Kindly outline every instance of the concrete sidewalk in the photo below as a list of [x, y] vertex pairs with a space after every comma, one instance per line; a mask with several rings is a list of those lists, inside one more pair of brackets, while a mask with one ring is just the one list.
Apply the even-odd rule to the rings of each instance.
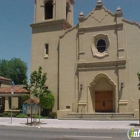
[[[133, 127], [136, 127], [140, 129], [139, 125], [138, 127], [139, 122], [137, 121], [92, 121], [76, 120], [66, 120], [50, 119], [41, 119], [41, 124], [39, 125], [34, 126], [34, 127], [55, 128], [61, 128], [78, 129], [127, 129], [127, 130]], [[12, 125], [11, 122], [11, 118], [1, 117], [0, 118], [0, 125], [19, 126], [26, 126], [27, 120], [26, 118], [12, 118]], [[29, 122], [31, 121], [29, 118]], [[29, 124], [28, 126], [30, 126]], [[38, 122], [38, 119], [37, 120]]]

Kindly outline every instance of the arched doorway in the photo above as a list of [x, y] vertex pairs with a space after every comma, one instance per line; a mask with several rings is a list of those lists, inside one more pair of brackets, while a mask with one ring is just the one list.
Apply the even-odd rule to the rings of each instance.
[[89, 88], [90, 94], [90, 99], [91, 97], [89, 107], [90, 113], [91, 111], [92, 109], [95, 112], [115, 112], [115, 106], [116, 100], [115, 102], [116, 97], [115, 90], [116, 86], [112, 80], [105, 74], [98, 74], [93, 80], [90, 84]]

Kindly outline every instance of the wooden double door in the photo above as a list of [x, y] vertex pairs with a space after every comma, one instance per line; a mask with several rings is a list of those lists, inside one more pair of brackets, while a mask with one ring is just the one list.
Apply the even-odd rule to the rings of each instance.
[[113, 112], [113, 95], [112, 91], [96, 91], [95, 94], [95, 112]]

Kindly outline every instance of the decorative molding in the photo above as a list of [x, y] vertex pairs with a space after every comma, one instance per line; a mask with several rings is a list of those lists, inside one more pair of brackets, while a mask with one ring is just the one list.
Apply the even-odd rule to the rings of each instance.
[[[44, 4], [50, 0], [44, 0], [43, 2]], [[55, 2], [55, 0], [51, 0], [53, 1], [54, 4]]]
[[108, 13], [104, 13], [104, 15], [99, 17], [98, 15], [98, 17], [94, 16], [94, 13], [91, 13], [91, 17], [95, 19], [98, 23], [100, 23], [110, 14]]
[[85, 101], [80, 101], [79, 100], [78, 105], [86, 105], [88, 103]]
[[98, 52], [97, 48], [93, 45], [92, 46], [92, 52], [93, 56], [95, 56], [99, 58], [102, 58], [106, 56], [109, 56], [109, 51], [107, 49], [106, 51], [102, 53]]
[[[115, 16], [115, 14], [108, 10], [103, 6], [102, 5], [102, 9], [106, 10], [104, 11], [106, 12], [112, 16], [116, 17]], [[93, 18], [92, 14], [93, 16], [95, 9], [96, 11], [96, 7], [95, 7], [92, 12], [90, 12], [87, 16], [86, 18], [85, 16], [85, 20], [89, 18], [91, 15]]]
[[[103, 34], [99, 34], [94, 36], [93, 37], [92, 49], [91, 47], [93, 56], [97, 57], [102, 58], [106, 56], [109, 56], [109, 50], [110, 42], [108, 36], [109, 35]], [[102, 39], [105, 41], [106, 45], [106, 50], [103, 52], [102, 53], [98, 52], [97, 48], [97, 44], [98, 40], [99, 40]]]
[[114, 67], [125, 66], [126, 64], [126, 60], [119, 60], [115, 61], [109, 61], [99, 62], [101, 61], [97, 62], [80, 62], [80, 60], [77, 64], [79, 69], [80, 68], [93, 68], [98, 67], [96, 68], [105, 67]]
[[88, 27], [86, 26], [78, 29], [78, 32], [92, 32], [96, 30], [96, 31], [103, 30], [107, 30], [105, 29], [111, 30], [115, 30], [113, 29], [117, 27], [117, 29], [122, 30], [123, 30], [123, 23], [118, 23], [116, 24], [110, 24], [106, 25], [92, 26]]
[[116, 10], [116, 15], [118, 18], [123, 16], [123, 13], [120, 7], [119, 6]]
[[48, 59], [49, 57], [49, 55], [45, 54], [44, 57], [44, 59]]
[[118, 51], [124, 51], [126, 49], [122, 48], [119, 48]]
[[103, 4], [101, 0], [98, 0], [96, 7], [96, 9], [102, 9]]
[[64, 24], [69, 28], [73, 27], [64, 19], [57, 19], [59, 20], [50, 19], [48, 20], [44, 20], [40, 22], [34, 23], [30, 25], [32, 28], [37, 27], [46, 26], [56, 24], [62, 24], [63, 23]]
[[[76, 69], [80, 72], [81, 71], [90, 71], [103, 70], [115, 70], [116, 67], [114, 66], [111, 66], [107, 67], [98, 67], [84, 68], [80, 68]], [[120, 69], [125, 69], [125, 66], [120, 66], [122, 67], [117, 67]]]
[[89, 87], [94, 86], [99, 83], [97, 82], [102, 78], [108, 79], [106, 80], [112, 85], [114, 86], [112, 87], [116, 87], [116, 86], [115, 82], [111, 79], [112, 78], [108, 76], [108, 75], [104, 73], [100, 73], [96, 75], [95, 78], [94, 77], [90, 83]]
[[119, 100], [119, 105], [127, 105], [128, 104], [127, 100]]
[[65, 30], [64, 34], [59, 37], [62, 38], [68, 33], [75, 29], [77, 29], [78, 25], [77, 25], [73, 27], [66, 30]]
[[79, 15], [79, 21], [81, 18], [84, 19], [84, 13], [81, 11]]
[[81, 55], [85, 54], [84, 50], [83, 52], [79, 52], [79, 55]]
[[140, 28], [140, 24], [139, 23], [130, 21], [126, 19], [122, 19], [122, 21], [130, 24], [135, 25], [139, 28]]
[[81, 59], [77, 62], [80, 63], [85, 63], [85, 59]]
[[39, 6], [41, 7], [45, 7], [44, 3]]

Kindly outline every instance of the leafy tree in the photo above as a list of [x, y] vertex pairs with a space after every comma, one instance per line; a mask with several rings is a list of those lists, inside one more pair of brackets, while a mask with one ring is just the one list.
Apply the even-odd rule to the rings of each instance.
[[50, 90], [47, 89], [45, 84], [47, 79], [47, 73], [43, 73], [42, 71], [42, 67], [39, 67], [37, 71], [33, 71], [30, 76], [30, 84], [27, 84], [27, 81], [25, 82], [26, 88], [30, 93], [33, 96], [39, 98], [41, 107], [45, 109], [48, 109], [53, 108], [54, 104], [54, 97]]
[[28, 95], [21, 95], [23, 96], [19, 97], [19, 108], [22, 109], [22, 106], [24, 102], [30, 98], [30, 96]]
[[47, 75], [46, 73], [42, 73], [42, 67], [40, 67], [39, 66], [38, 71], [33, 71], [30, 76], [30, 84], [27, 84], [27, 81], [25, 82], [26, 88], [30, 93], [31, 94], [36, 97], [38, 98], [45, 93], [48, 93], [48, 91], [45, 84], [47, 79]]
[[26, 80], [27, 80], [27, 66], [25, 62], [21, 60], [19, 59], [21, 58], [14, 58], [10, 60], [9, 61], [4, 59], [2, 60], [0, 60], [0, 76], [1, 76], [11, 79], [16, 85], [19, 84], [23, 84], [23, 81]]
[[9, 71], [10, 70], [9, 65], [9, 61], [4, 59], [2, 60], [0, 60], [0, 76], [7, 77], [5, 78], [10, 78]]
[[28, 95], [22, 95], [21, 98], [21, 105], [27, 100], [31, 97]]

